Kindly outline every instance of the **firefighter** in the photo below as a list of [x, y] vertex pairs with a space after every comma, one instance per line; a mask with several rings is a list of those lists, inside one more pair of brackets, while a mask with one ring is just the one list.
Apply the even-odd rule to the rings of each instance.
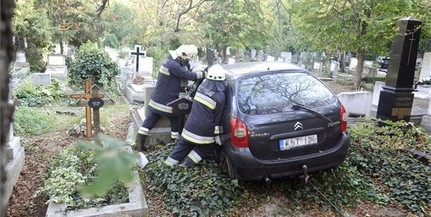
[[214, 65], [207, 71], [207, 77], [198, 88], [193, 102], [191, 111], [187, 119], [183, 130], [172, 151], [169, 156], [165, 161], [165, 164], [172, 167], [184, 159], [184, 165], [188, 166], [192, 166], [198, 163], [203, 159], [210, 157], [215, 151], [215, 144], [221, 145], [221, 141], [220, 136], [222, 132], [222, 122], [221, 122], [225, 104], [225, 76], [224, 69], [219, 65]]
[[145, 142], [149, 132], [157, 123], [162, 116], [166, 116], [170, 120], [171, 128], [171, 139], [174, 140], [178, 137], [179, 127], [179, 116], [173, 114], [172, 107], [167, 105], [169, 103], [179, 98], [181, 90], [181, 80], [198, 80], [204, 78], [204, 72], [202, 71], [192, 72], [189, 61], [193, 59], [197, 54], [197, 47], [194, 45], [182, 45], [174, 51], [169, 51], [170, 55], [165, 59], [160, 67], [157, 82], [148, 104], [149, 112], [141, 127], [139, 128], [136, 140], [137, 149], [141, 151], [146, 151], [147, 149]]

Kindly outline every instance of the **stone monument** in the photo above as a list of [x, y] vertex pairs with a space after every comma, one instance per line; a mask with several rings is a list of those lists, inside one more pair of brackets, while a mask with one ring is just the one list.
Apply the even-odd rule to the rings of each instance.
[[416, 62], [420, 36], [422, 21], [412, 17], [401, 18], [397, 23], [398, 31], [395, 37], [391, 50], [390, 59], [385, 84], [382, 88], [379, 98], [377, 113], [376, 117], [385, 120], [399, 121], [400, 120], [410, 121], [411, 114], [414, 96], [413, 91], [413, 83], [415, 72]]

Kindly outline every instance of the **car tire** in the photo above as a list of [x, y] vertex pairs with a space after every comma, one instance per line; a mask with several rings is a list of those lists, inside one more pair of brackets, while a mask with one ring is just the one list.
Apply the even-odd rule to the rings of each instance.
[[228, 156], [227, 156], [225, 152], [221, 152], [220, 166], [223, 170], [227, 172], [229, 177], [232, 179], [236, 179], [237, 177], [237, 173], [231, 162], [231, 161]]

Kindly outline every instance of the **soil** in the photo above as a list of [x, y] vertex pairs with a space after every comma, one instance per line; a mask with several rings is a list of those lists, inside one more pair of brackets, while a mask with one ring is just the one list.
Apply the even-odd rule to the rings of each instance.
[[[39, 195], [35, 196], [36, 190], [43, 184], [42, 180], [48, 168], [48, 162], [50, 158], [63, 148], [75, 142], [78, 138], [68, 135], [68, 132], [50, 132], [43, 135], [33, 136], [20, 135], [22, 145], [25, 149], [25, 164], [21, 173], [18, 181], [14, 187], [9, 203], [7, 214], [8, 217], [44, 217], [47, 209], [47, 195]], [[233, 212], [231, 216], [292, 216], [282, 208], [289, 202], [286, 196], [274, 189], [274, 193], [263, 202], [249, 206], [249, 204], [245, 204], [239, 207]], [[346, 211], [352, 216], [388, 216], [399, 217], [408, 215], [402, 209], [395, 207], [383, 207], [373, 204], [364, 203], [353, 209]], [[126, 139], [127, 130], [130, 121], [128, 112], [121, 115], [111, 116], [108, 121], [109, 135], [122, 139]], [[149, 208], [149, 216], [172, 216], [164, 210], [165, 205], [162, 200], [156, 195], [144, 190]], [[323, 207], [322, 209], [309, 211], [299, 216], [338, 216], [328, 208]], [[325, 81], [335, 93], [354, 90], [351, 85], [341, 85], [334, 81]]]

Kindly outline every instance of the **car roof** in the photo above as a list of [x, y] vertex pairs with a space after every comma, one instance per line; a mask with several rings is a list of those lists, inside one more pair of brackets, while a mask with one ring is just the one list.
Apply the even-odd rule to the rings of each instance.
[[289, 70], [297, 70], [306, 71], [306, 70], [300, 67], [293, 64], [282, 62], [246, 62], [242, 63], [238, 63], [225, 65], [221, 65], [224, 69], [228, 71], [229, 74], [233, 74], [234, 76], [239, 75], [249, 74], [262, 72], [267, 71]]

